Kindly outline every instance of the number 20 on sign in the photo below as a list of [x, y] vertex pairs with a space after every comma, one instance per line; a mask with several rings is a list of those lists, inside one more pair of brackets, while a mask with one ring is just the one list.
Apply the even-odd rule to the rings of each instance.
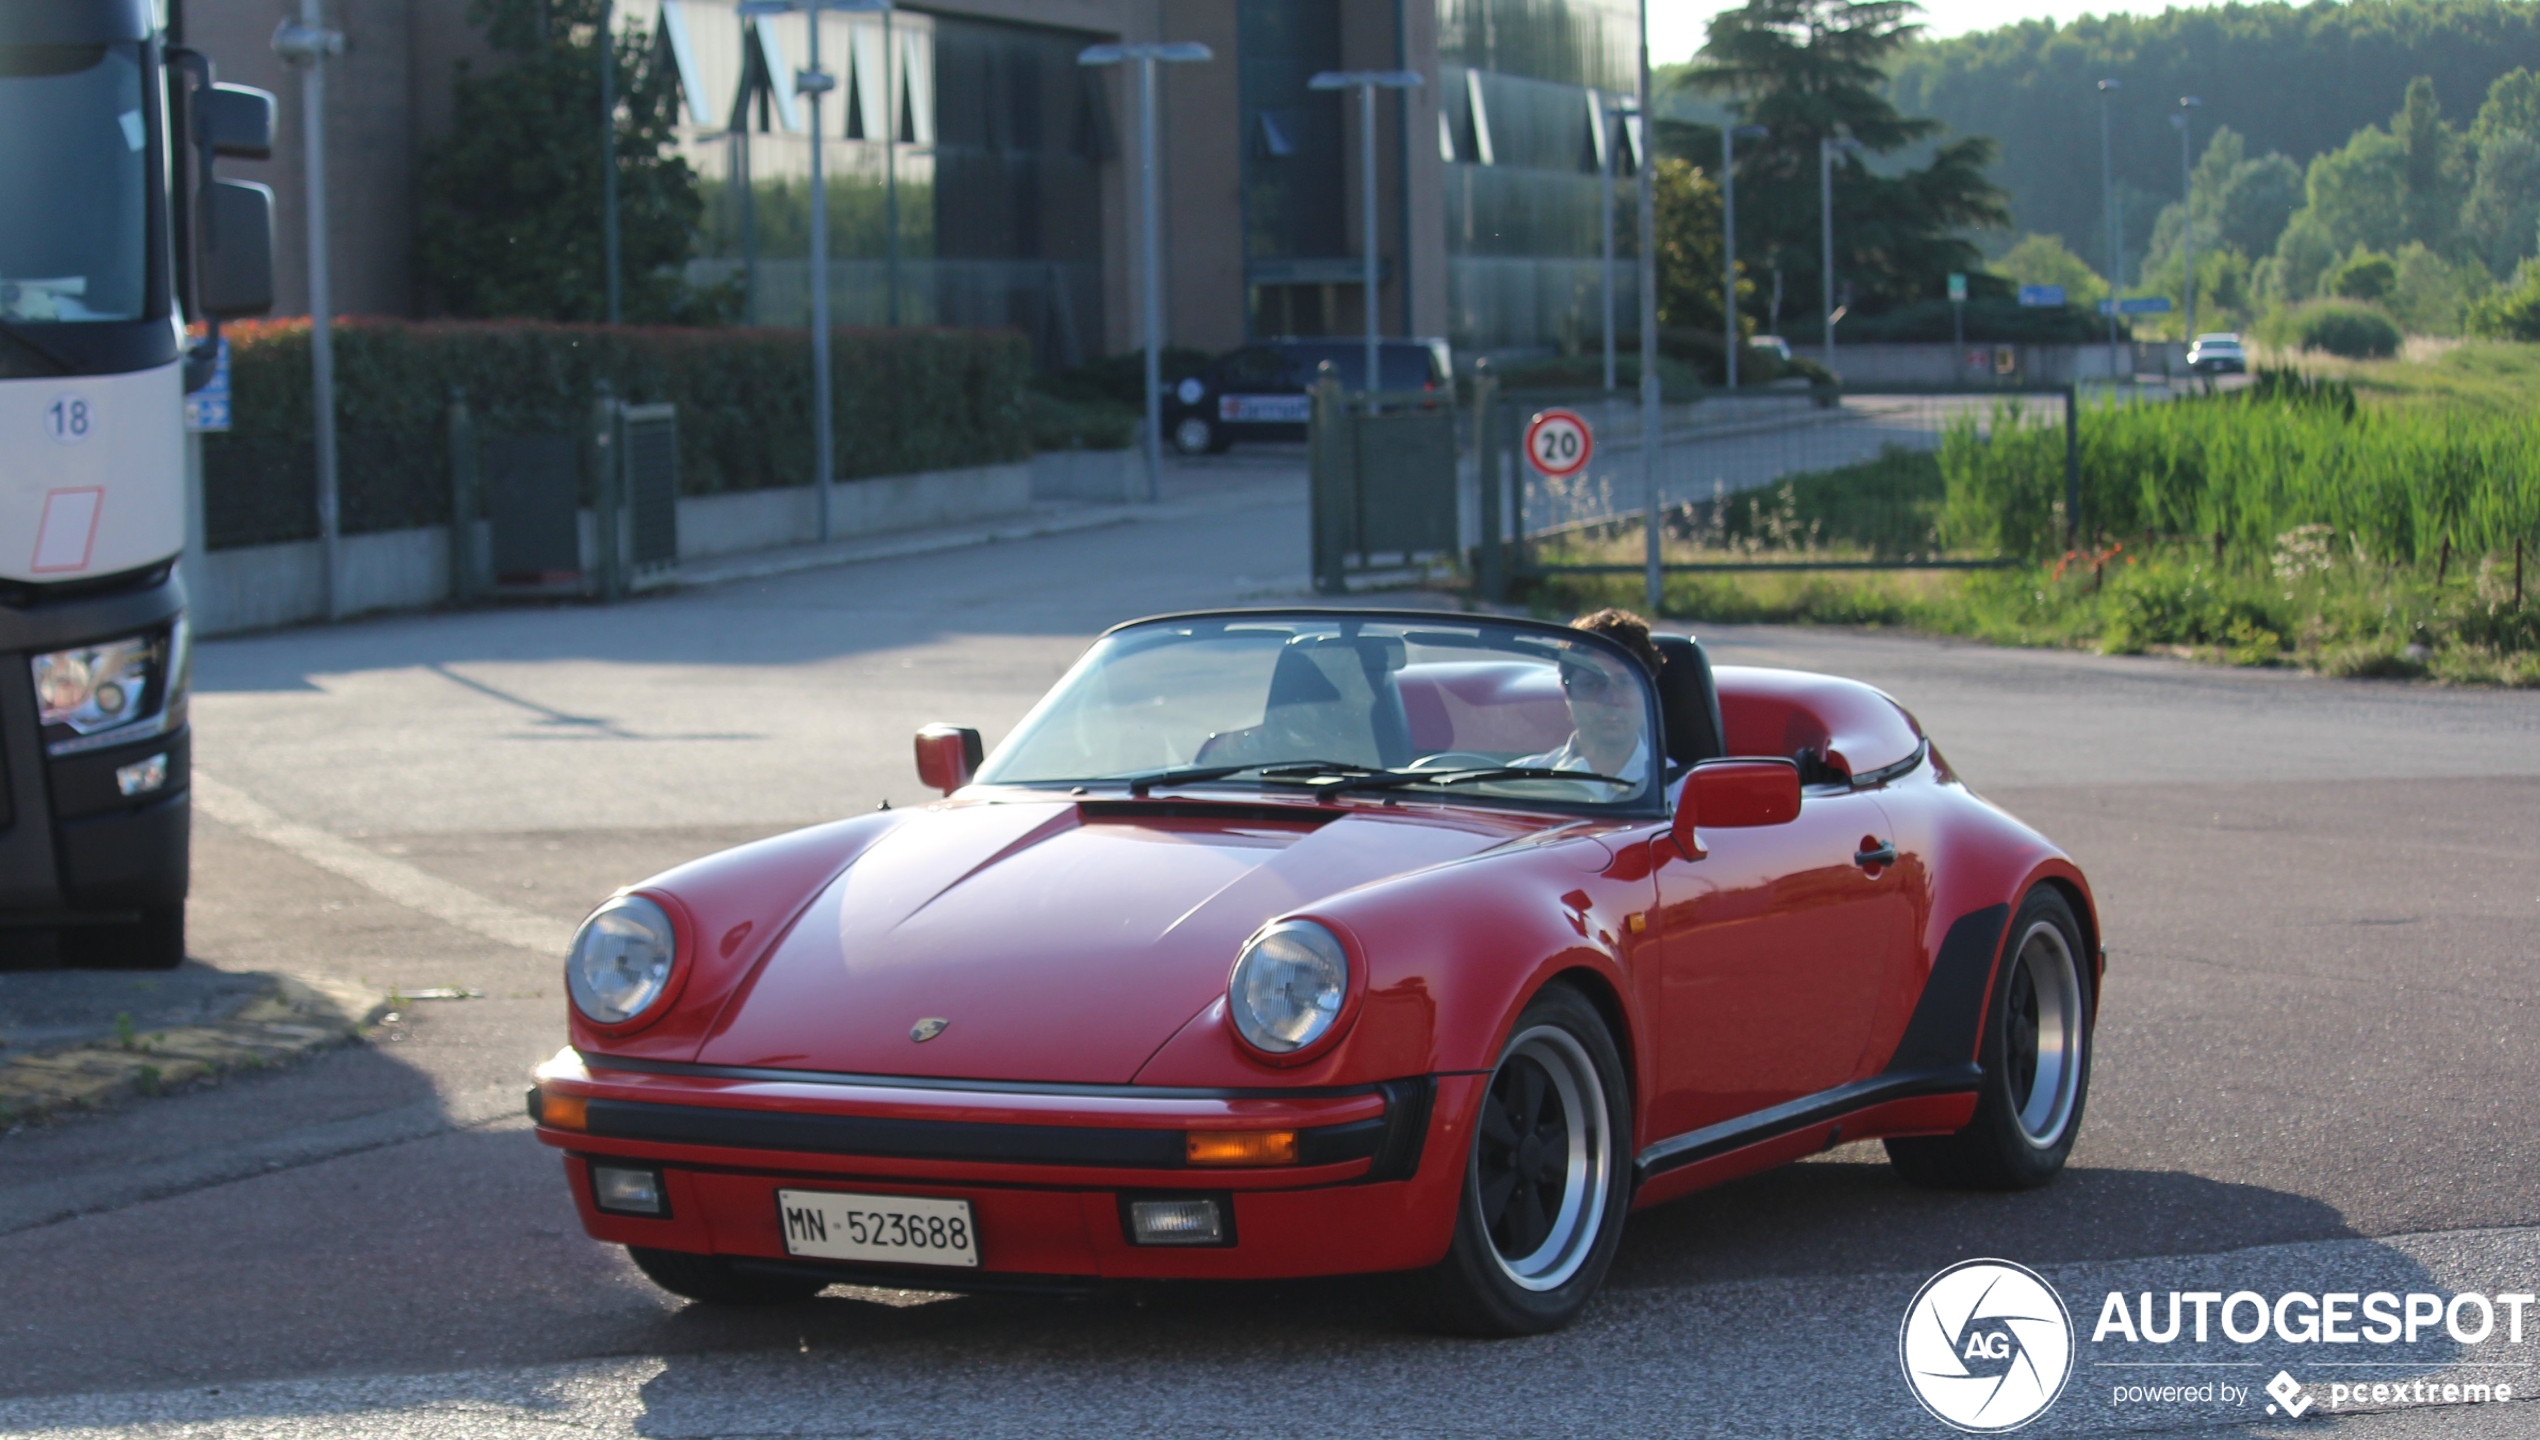
[[1541, 474], [1549, 478], [1567, 478], [1587, 467], [1595, 446], [1588, 422], [1576, 412], [1556, 408], [1540, 412], [1532, 417], [1525, 434], [1525, 446], [1528, 462]]

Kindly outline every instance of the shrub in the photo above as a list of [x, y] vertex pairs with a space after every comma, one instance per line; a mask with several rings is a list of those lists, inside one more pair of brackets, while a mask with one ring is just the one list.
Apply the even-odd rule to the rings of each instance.
[[2471, 305], [2465, 327], [2475, 336], [2527, 342], [2540, 341], [2540, 272], [2534, 272], [2513, 288], [2494, 292]]
[[2296, 308], [2287, 319], [2285, 337], [2302, 348], [2319, 350], [2348, 359], [2384, 358], [2396, 353], [2403, 338], [2396, 324], [2377, 308], [2356, 301], [2331, 299], [2312, 302]]
[[[811, 360], [806, 333], [798, 330], [358, 320], [339, 323], [335, 335], [340, 487], [344, 530], [354, 533], [446, 522], [449, 492], [448, 405], [463, 388], [478, 437], [582, 432], [602, 381], [623, 401], [678, 404], [682, 493], [703, 495], [810, 483], [812, 468]], [[835, 478], [845, 480], [1019, 460], [1032, 450], [1023, 393], [1031, 362], [1026, 340], [1008, 331], [837, 331], [832, 353]], [[215, 548], [300, 538], [315, 534], [309, 323], [297, 319], [230, 326], [236, 430], [205, 437], [207, 522]]]

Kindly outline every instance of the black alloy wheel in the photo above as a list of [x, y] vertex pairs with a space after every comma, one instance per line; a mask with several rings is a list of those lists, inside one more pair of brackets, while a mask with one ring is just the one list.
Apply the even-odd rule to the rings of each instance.
[[2029, 892], [2013, 916], [1985, 1017], [1980, 1059], [1983, 1070], [1975, 1115], [1966, 1127], [1951, 1135], [1892, 1138], [1884, 1142], [1892, 1165], [1909, 1183], [1940, 1188], [2015, 1190], [2043, 1185], [2061, 1171], [2075, 1142], [2087, 1099], [2095, 1003], [2082, 935], [2071, 906], [2058, 890], [2044, 884]]
[[1557, 983], [1540, 992], [1518, 1017], [1477, 1107], [1471, 1144], [1462, 1153], [1464, 1189], [1447, 1255], [1435, 1267], [1401, 1277], [1399, 1296], [1410, 1315], [1431, 1327], [1461, 1334], [1501, 1337], [1540, 1333], [1564, 1326], [1581, 1313], [1600, 1285], [1619, 1245], [1632, 1185], [1630, 1095], [1617, 1048], [1598, 1009], [1576, 989]]

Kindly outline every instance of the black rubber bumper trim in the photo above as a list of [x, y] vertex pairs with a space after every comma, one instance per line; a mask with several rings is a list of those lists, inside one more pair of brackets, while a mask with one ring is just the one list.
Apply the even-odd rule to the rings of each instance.
[[1340, 1098], [1380, 1092], [1383, 1085], [1211, 1087], [1055, 1082], [957, 1077], [935, 1077], [702, 1063], [576, 1052], [587, 1069], [705, 1078], [846, 1087], [947, 1091], [961, 1093], [1076, 1096], [1139, 1099], [1253, 1099]]
[[[595, 1137], [672, 1144], [891, 1158], [1153, 1170], [1186, 1169], [1186, 1130], [954, 1121], [799, 1113], [592, 1098], [587, 1105], [587, 1133]], [[1298, 1165], [1323, 1166], [1401, 1153], [1398, 1131], [1426, 1124], [1426, 1080], [1388, 1082], [1386, 1116], [1298, 1131]], [[1417, 1131], [1409, 1141], [1412, 1164], [1417, 1164]], [[1413, 1092], [1396, 1101], [1394, 1086]]]
[[1922, 1071], [1892, 1072], [1807, 1096], [1745, 1116], [1655, 1142], [1639, 1154], [1634, 1165], [1641, 1180], [1783, 1135], [1827, 1122], [1868, 1107], [1897, 1100], [1976, 1091], [1982, 1079], [1981, 1068], [1972, 1061]]

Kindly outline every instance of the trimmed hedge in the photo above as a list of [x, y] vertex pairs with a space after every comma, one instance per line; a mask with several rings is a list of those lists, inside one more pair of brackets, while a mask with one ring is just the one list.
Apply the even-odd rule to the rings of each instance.
[[[679, 405], [682, 494], [703, 495], [808, 484], [813, 466], [811, 359], [806, 331], [755, 328], [616, 327], [525, 322], [412, 322], [354, 319], [335, 329], [337, 420], [343, 529], [351, 534], [447, 522], [449, 502], [448, 406], [454, 387], [463, 387], [479, 441], [506, 435], [581, 434], [600, 380], [627, 402]], [[1023, 460], [1033, 450], [1025, 395], [1032, 358], [1025, 338], [1003, 330], [838, 330], [832, 352], [836, 477], [839, 481]], [[214, 548], [307, 538], [316, 534], [309, 324], [298, 319], [230, 325], [234, 431], [205, 437], [207, 522]]]

